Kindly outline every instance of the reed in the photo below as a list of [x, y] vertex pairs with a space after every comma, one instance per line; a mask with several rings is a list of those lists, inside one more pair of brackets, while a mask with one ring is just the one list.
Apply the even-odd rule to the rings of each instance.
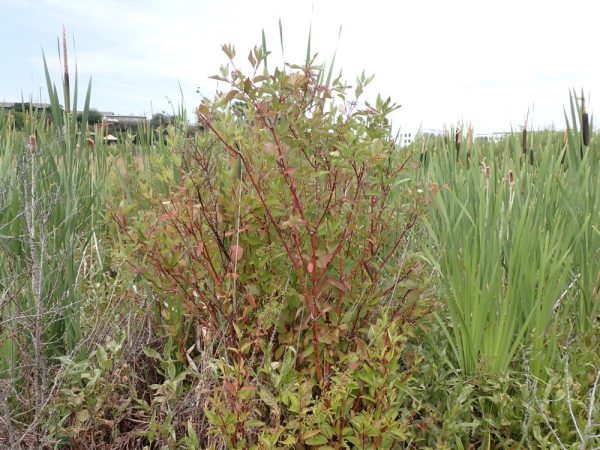
[[[101, 201], [107, 167], [104, 158], [87, 145], [87, 126], [78, 127], [75, 114], [61, 108], [56, 87], [51, 81], [47, 66], [45, 66], [48, 92], [52, 108], [50, 112], [38, 114], [31, 110], [25, 114], [25, 130], [17, 130], [11, 120], [0, 120], [0, 379], [12, 379], [17, 401], [13, 406], [19, 414], [27, 414], [28, 432], [36, 435], [53, 382], [50, 368], [60, 356], [77, 351], [82, 337], [82, 308], [85, 302], [82, 292], [83, 281], [96, 273], [101, 273], [103, 264], [97, 228], [103, 215]], [[77, 75], [74, 76], [72, 112], [79, 107]], [[84, 116], [88, 115], [91, 89], [90, 81], [82, 107]], [[33, 402], [24, 394], [28, 386], [33, 386]], [[66, 78], [62, 89], [69, 90]]]
[[[579, 334], [591, 329], [598, 313], [600, 278], [598, 220], [600, 181], [594, 175], [598, 169], [598, 158], [590, 151], [578, 156], [572, 142], [590, 142], [585, 133], [584, 115], [576, 111], [583, 106], [571, 95], [575, 121], [567, 121], [567, 141], [564, 145], [557, 133], [522, 131], [520, 146], [517, 136], [510, 136], [503, 142], [491, 146], [475, 143], [472, 152], [473, 166], [482, 170], [472, 170], [467, 162], [457, 157], [456, 141], [453, 149], [443, 142], [437, 142], [438, 148], [424, 150], [432, 157], [423, 175], [429, 182], [446, 187], [436, 198], [436, 206], [429, 215], [427, 226], [433, 241], [433, 249], [426, 249], [426, 253], [439, 272], [446, 298], [447, 323], [443, 314], [438, 317], [446, 333], [456, 366], [466, 374], [489, 372], [500, 373], [515, 363], [517, 352], [528, 348], [532, 373], [541, 377], [557, 351], [556, 335], [568, 332], [568, 323], [575, 323]], [[538, 156], [533, 160], [534, 149]]]

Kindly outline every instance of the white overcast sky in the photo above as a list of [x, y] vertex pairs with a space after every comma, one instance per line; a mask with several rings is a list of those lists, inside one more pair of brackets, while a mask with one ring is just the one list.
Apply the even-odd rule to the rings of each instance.
[[[43, 48], [58, 85], [60, 74], [56, 44], [65, 24], [70, 44], [70, 62], [77, 60], [80, 83], [92, 78], [92, 106], [100, 110], [149, 115], [181, 103], [180, 84], [187, 108], [192, 111], [203, 94], [212, 98], [217, 83], [208, 79], [227, 61], [220, 48], [222, 43], [233, 43], [241, 60], [261, 41], [261, 29], [265, 30], [269, 49], [273, 52], [270, 63], [282, 64], [277, 20], [282, 19], [285, 62], [298, 63], [304, 62], [309, 28], [312, 22], [312, 49], [321, 61], [330, 61], [337, 45], [336, 66], [351, 85], [361, 71], [376, 75], [368, 95], [383, 94], [403, 105], [393, 118], [395, 126], [406, 130], [437, 129], [460, 122], [474, 124], [478, 133], [520, 128], [528, 111], [530, 125], [564, 127], [563, 107], [568, 105], [569, 88], [591, 94], [589, 108], [593, 113], [595, 95], [600, 95], [600, 62], [597, 51], [600, 40], [600, 4], [595, 0], [544, 1], [532, 0], [495, 0], [411, 1], [239, 0], [0, 0], [0, 101], [14, 101], [24, 97], [47, 100], [41, 55]], [[338, 44], [339, 26], [343, 30]]]

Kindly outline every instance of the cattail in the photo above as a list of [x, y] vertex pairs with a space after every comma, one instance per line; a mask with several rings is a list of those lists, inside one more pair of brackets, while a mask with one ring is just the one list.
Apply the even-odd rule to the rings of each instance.
[[513, 186], [515, 181], [514, 178], [514, 176], [512, 170], [509, 170], [508, 177], [508, 182], [510, 186]]
[[66, 30], [63, 25], [63, 44], [64, 66], [64, 77], [63, 84], [65, 104], [65, 112], [68, 114], [70, 111], [70, 85], [68, 67], [67, 43], [66, 40]]
[[467, 132], [466, 144], [466, 148], [467, 166], [469, 168], [470, 164], [471, 151], [473, 143], [473, 126], [469, 125]]
[[461, 142], [461, 130], [459, 129], [457, 129], [455, 133], [455, 144], [457, 159], [458, 160]]
[[584, 109], [582, 116], [582, 131], [583, 145], [588, 147], [589, 143], [589, 118], [588, 114]]
[[488, 178], [490, 177], [490, 172], [491, 174], [490, 168], [486, 163], [484, 159], [481, 163], [480, 161], [480, 169], [483, 174]]
[[466, 144], [467, 151], [469, 151], [471, 150], [473, 145], [474, 127], [471, 125], [470, 124], [467, 131], [467, 135]]
[[531, 148], [529, 151], [530, 161], [530, 165], [533, 165], [534, 163], [534, 156], [533, 151]]
[[28, 150], [33, 154], [37, 153], [36, 152], [36, 150], [37, 144], [35, 135], [31, 135], [29, 138], [28, 145]]
[[525, 126], [522, 131], [522, 149], [524, 154], [526, 154], [528, 149], [528, 144], [527, 140], [528, 136], [527, 128]]

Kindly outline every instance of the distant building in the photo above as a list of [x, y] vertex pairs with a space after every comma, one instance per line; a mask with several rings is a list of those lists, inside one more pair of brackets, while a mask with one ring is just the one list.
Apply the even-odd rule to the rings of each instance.
[[404, 133], [401, 133], [400, 138], [400, 146], [403, 147], [409, 146], [413, 141], [413, 137], [412, 133], [408, 132]]
[[[477, 141], [492, 142], [496, 143], [500, 141], [505, 137], [515, 133], [513, 132], [501, 131], [503, 132], [496, 132], [486, 133], [474, 134], [473, 138]], [[450, 136], [450, 131], [446, 129], [442, 130], [436, 129], [424, 129], [419, 131], [419, 136], [423, 138], [446, 137]]]
[[121, 124], [136, 125], [144, 122], [148, 119], [144, 116], [140, 115], [128, 115], [116, 114], [113, 112], [101, 112], [102, 116], [102, 121], [107, 124]]
[[429, 138], [445, 136], [448, 132], [444, 130], [434, 129], [420, 129], [418, 133], [419, 137], [424, 138]]
[[475, 135], [475, 139], [481, 141], [492, 142], [496, 143], [502, 140], [502, 138], [503, 138], [508, 135], [513, 134], [513, 132], [492, 132], [494, 133], [481, 134], [477, 134]]

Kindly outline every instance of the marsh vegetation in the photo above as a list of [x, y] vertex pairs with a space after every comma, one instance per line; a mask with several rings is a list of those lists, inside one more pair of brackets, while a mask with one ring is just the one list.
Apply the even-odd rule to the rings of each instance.
[[[227, 61], [215, 77], [225, 89], [197, 107], [198, 132], [189, 134], [184, 112], [158, 130], [132, 128], [115, 147], [88, 137], [105, 135], [101, 122], [88, 126], [91, 86], [81, 102], [76, 76], [71, 95], [61, 98], [47, 75], [51, 110], [24, 114], [17, 125], [14, 114], [0, 113], [0, 444], [4, 448], [188, 448], [289, 449], [480, 448], [598, 448], [600, 415], [596, 391], [600, 376], [598, 313], [600, 289], [600, 144], [581, 97], [571, 92], [564, 132], [524, 129], [497, 142], [476, 141], [468, 127], [458, 127], [441, 136], [420, 136], [408, 147], [398, 146], [388, 118], [397, 107], [390, 99], [361, 100], [370, 78], [361, 74], [351, 86], [312, 56], [309, 42], [306, 60], [297, 65], [275, 65], [264, 42], [248, 54], [249, 71], [241, 71], [233, 46], [223, 46]], [[62, 89], [70, 90], [66, 73]]]

